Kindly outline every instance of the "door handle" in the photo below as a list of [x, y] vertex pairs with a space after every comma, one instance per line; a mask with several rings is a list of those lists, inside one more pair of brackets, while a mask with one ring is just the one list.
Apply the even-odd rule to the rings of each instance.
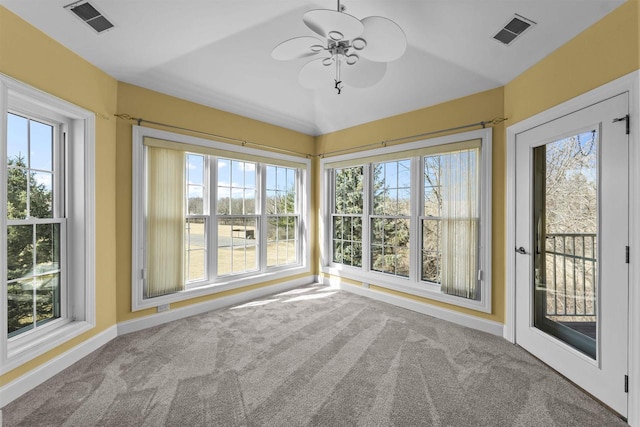
[[524, 249], [525, 248], [521, 246], [521, 247], [515, 249], [516, 252], [520, 254], [530, 254]]

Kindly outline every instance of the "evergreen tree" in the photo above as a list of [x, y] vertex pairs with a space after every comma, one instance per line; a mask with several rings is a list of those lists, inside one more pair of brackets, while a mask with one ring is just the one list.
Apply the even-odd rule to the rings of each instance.
[[[8, 331], [13, 332], [33, 323], [33, 304], [36, 303], [37, 320], [52, 317], [55, 310], [53, 306], [58, 287], [43, 282], [39, 287], [37, 297], [34, 302], [32, 275], [39, 272], [34, 271], [34, 249], [36, 253], [36, 263], [50, 266], [56, 259], [56, 245], [53, 226], [48, 224], [41, 225], [13, 225], [8, 227], [7, 236], [7, 270], [8, 280], [24, 278], [26, 280], [14, 282], [8, 285]], [[7, 219], [24, 219], [28, 216], [38, 218], [52, 218], [52, 192], [43, 184], [37, 182], [35, 173], [28, 171], [25, 158], [20, 156], [8, 159], [7, 192]]]

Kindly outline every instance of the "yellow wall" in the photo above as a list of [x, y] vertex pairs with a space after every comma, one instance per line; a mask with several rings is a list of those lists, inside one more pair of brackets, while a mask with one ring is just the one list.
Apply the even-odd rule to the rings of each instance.
[[97, 327], [77, 338], [0, 377], [0, 385], [4, 385], [37, 366], [115, 324], [115, 246], [115, 201], [116, 197], [115, 180], [115, 159], [116, 149], [114, 112], [115, 114], [118, 82], [62, 46], [4, 8], [0, 6], [0, 72], [96, 113], [96, 192], [101, 196], [96, 198], [96, 301]]
[[[318, 137], [318, 152], [322, 153], [412, 135], [446, 129], [489, 120], [503, 116], [504, 93], [501, 87], [434, 106], [391, 117]], [[505, 227], [505, 179], [506, 173], [504, 124], [499, 124], [493, 128], [493, 167], [492, 178], [493, 182], [492, 221], [492, 273], [493, 277], [492, 302], [493, 312], [488, 314], [462, 308], [432, 300], [386, 290], [375, 286], [375, 290], [384, 291], [405, 297], [500, 322], [504, 323], [505, 293], [505, 266], [504, 257]]]
[[[262, 122], [214, 109], [128, 84], [118, 83], [118, 113], [153, 121], [254, 142], [274, 147], [306, 153], [314, 153], [314, 137], [306, 135]], [[135, 312], [131, 312], [131, 231], [132, 121], [118, 120], [117, 127], [117, 153], [116, 172], [117, 194], [116, 210], [117, 214], [117, 277], [116, 281], [117, 295], [117, 321], [120, 322], [156, 313], [156, 309], [148, 309]], [[304, 275], [276, 281], [266, 282], [253, 286], [170, 304], [172, 308], [180, 307], [296, 278]], [[315, 214], [310, 227], [315, 228]]]
[[549, 55], [505, 86], [505, 113], [509, 119], [509, 125], [527, 118], [638, 69], [639, 65], [639, 0], [630, 0]]

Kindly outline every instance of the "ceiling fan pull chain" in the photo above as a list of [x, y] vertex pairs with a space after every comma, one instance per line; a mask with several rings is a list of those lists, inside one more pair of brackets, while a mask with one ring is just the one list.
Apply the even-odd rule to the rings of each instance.
[[337, 95], [341, 94], [341, 90], [344, 88], [341, 86], [342, 80], [341, 82], [340, 69], [340, 60], [336, 58], [336, 71], [335, 88], [337, 91]]

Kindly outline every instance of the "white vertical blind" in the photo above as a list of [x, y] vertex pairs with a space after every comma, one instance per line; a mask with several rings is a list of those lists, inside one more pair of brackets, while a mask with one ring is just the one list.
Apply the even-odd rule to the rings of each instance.
[[443, 187], [442, 200], [442, 292], [470, 299], [477, 299], [478, 231], [479, 205], [478, 190], [479, 177], [478, 172], [478, 166], [479, 148], [450, 153], [443, 156], [442, 181]]
[[180, 291], [184, 289], [184, 270], [185, 188], [185, 153], [179, 150], [148, 146], [147, 151], [147, 172], [146, 241], [146, 258], [147, 280], [145, 294], [145, 298], [155, 297]]

